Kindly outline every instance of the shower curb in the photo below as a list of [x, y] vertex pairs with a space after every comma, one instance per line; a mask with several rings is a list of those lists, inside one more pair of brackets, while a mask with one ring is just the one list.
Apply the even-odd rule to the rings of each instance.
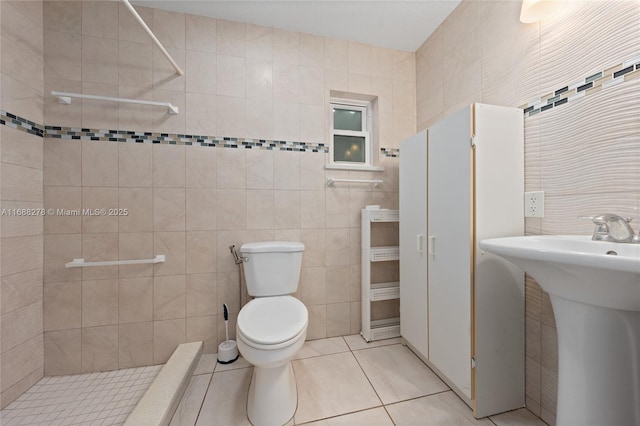
[[191, 377], [200, 359], [204, 342], [191, 342], [179, 345], [163, 368], [156, 377], [124, 423], [125, 426], [165, 426], [169, 424], [185, 392]]

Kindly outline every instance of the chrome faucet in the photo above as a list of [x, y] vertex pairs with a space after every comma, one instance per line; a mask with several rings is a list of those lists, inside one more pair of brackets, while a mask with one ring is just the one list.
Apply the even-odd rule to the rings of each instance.
[[581, 219], [587, 219], [592, 220], [595, 225], [595, 229], [593, 235], [592, 240], [597, 241], [605, 241], [623, 243], [640, 243], [640, 234], [636, 235], [630, 223], [633, 219], [629, 217], [625, 218], [615, 214], [608, 213], [590, 217], [578, 217]]

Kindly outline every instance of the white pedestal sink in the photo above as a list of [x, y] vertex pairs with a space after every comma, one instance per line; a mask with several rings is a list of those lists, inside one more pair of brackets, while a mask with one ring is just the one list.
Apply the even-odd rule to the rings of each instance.
[[557, 426], [616, 425], [625, 426], [640, 425], [640, 245], [593, 241], [587, 236], [528, 236], [491, 239], [480, 241], [480, 248], [506, 258], [529, 273], [550, 296], [556, 320], [559, 352]]

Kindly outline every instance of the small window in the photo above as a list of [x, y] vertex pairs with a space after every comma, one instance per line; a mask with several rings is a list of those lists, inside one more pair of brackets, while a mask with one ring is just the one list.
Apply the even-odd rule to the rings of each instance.
[[331, 116], [330, 165], [341, 165], [353, 167], [371, 166], [371, 142], [370, 138], [371, 114], [370, 102], [362, 102], [342, 100], [332, 100], [331, 105]]

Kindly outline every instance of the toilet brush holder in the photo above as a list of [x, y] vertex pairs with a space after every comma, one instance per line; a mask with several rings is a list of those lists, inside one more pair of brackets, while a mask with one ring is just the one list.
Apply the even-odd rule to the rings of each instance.
[[228, 327], [228, 306], [225, 304], [223, 304], [223, 313], [225, 324], [225, 336], [226, 340], [219, 345], [218, 350], [218, 362], [222, 364], [228, 364], [233, 362], [238, 359], [239, 353], [237, 345], [234, 340], [229, 340]]
[[218, 350], [218, 362], [222, 364], [228, 364], [233, 362], [238, 359], [239, 355], [237, 344], [234, 340], [226, 340], [219, 345]]

